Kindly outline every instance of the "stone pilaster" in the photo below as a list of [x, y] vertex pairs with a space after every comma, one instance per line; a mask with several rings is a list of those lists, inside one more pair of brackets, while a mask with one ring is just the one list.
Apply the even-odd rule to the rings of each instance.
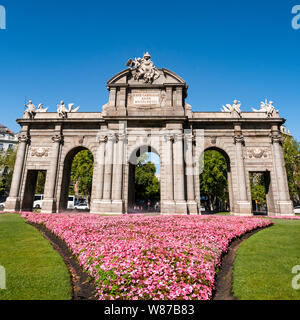
[[27, 132], [22, 132], [19, 138], [19, 143], [16, 161], [15, 164], [12, 182], [11, 185], [10, 194], [6, 202], [5, 211], [8, 212], [12, 212], [19, 211], [20, 209], [20, 190], [22, 178], [24, 163], [27, 147], [28, 144], [30, 140], [28, 135]]
[[290, 197], [287, 180], [287, 175], [286, 175], [284, 158], [282, 146], [282, 138], [281, 134], [276, 126], [272, 127], [271, 139], [273, 147], [273, 159], [275, 167], [276, 173], [277, 181], [276, 185], [278, 186], [278, 199], [277, 206], [279, 210], [278, 215], [294, 215], [293, 204]]
[[247, 194], [246, 181], [245, 168], [243, 151], [243, 147], [245, 144], [245, 142], [240, 125], [235, 125], [235, 133], [234, 140], [236, 148], [236, 156], [237, 176], [238, 174], [237, 180], [239, 184], [239, 196], [235, 205], [234, 212], [235, 215], [252, 215], [252, 210], [251, 203], [248, 198]]
[[100, 209], [101, 213], [111, 213], [112, 195], [112, 186], [113, 164], [113, 155], [114, 153], [115, 135], [111, 133], [107, 135], [107, 140], [105, 154], [105, 160], [104, 177], [103, 196], [101, 201], [100, 202]]
[[94, 184], [96, 189], [95, 193], [95, 197], [92, 202], [91, 207], [91, 213], [99, 213], [100, 211], [100, 202], [103, 198], [104, 177], [105, 161], [105, 151], [107, 140], [107, 136], [104, 134], [102, 134], [97, 137], [98, 143], [99, 141], [99, 146], [97, 154], [97, 160], [96, 175], [95, 184]]
[[42, 206], [42, 213], [52, 213], [56, 212], [56, 199], [55, 194], [57, 178], [58, 164], [60, 151], [61, 147], [61, 143], [63, 142], [63, 137], [60, 131], [59, 130], [52, 138], [53, 145], [52, 148], [52, 157], [50, 167], [47, 173], [46, 181], [45, 186], [45, 191], [44, 198]]
[[191, 133], [185, 135], [186, 155], [186, 171], [187, 193], [187, 201], [188, 213], [192, 215], [197, 214], [198, 214], [197, 205], [197, 203], [195, 199], [195, 186], [194, 175], [193, 154], [193, 134]]
[[174, 136], [168, 133], [164, 136], [165, 138], [164, 153], [164, 159], [165, 177], [167, 189], [166, 192], [166, 198], [163, 202], [161, 208], [161, 214], [165, 214], [165, 215], [169, 214], [171, 215], [175, 213], [174, 191], [173, 169], [173, 148]]
[[185, 197], [185, 172], [184, 167], [183, 144], [183, 133], [176, 133], [173, 148], [173, 159], [174, 177], [173, 182], [174, 180], [174, 197], [176, 208], [176, 214], [187, 214], [187, 203]]
[[117, 138], [117, 142], [115, 143], [114, 154], [113, 173], [112, 196], [112, 213], [118, 214], [122, 214], [124, 211], [124, 202], [122, 198], [123, 173], [124, 165], [124, 146], [126, 138], [125, 134], [119, 134]]
[[118, 91], [119, 98], [118, 111], [118, 115], [121, 116], [126, 116], [127, 112], [126, 111], [127, 91], [127, 88], [125, 87], [121, 87], [119, 93]]

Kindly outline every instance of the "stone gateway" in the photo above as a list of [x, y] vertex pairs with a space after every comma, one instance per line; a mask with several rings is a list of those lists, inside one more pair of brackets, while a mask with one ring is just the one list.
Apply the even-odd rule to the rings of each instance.
[[161, 167], [160, 177], [161, 185], [161, 214], [201, 214], [200, 205], [200, 188], [201, 156], [205, 150], [216, 150], [221, 152], [227, 160], [230, 207], [231, 212], [236, 215], [252, 215], [252, 206], [249, 175], [254, 172], [264, 173], [266, 180], [268, 215], [293, 215], [293, 209], [289, 194], [280, 130], [285, 121], [279, 115], [272, 102], [264, 101], [258, 110], [251, 112], [243, 112], [239, 100], [222, 107], [222, 112], [193, 112], [191, 106], [186, 103], [188, 86], [182, 78], [169, 70], [156, 68], [148, 52], [143, 58], [130, 59], [127, 64], [128, 68], [108, 80], [109, 102], [103, 106], [102, 112], [89, 113], [78, 112], [79, 107], [74, 108], [74, 104], [68, 104], [68, 109], [63, 101], [57, 106], [57, 112], [50, 112], [41, 105], [36, 109], [31, 100], [22, 119], [17, 120], [22, 128], [19, 138], [19, 146], [10, 194], [6, 204], [6, 211], [31, 211], [38, 171], [46, 172], [45, 191], [42, 212], [47, 213], [64, 212], [67, 208], [71, 166], [74, 156], [81, 150], [90, 150], [94, 157], [94, 166], [93, 181], [90, 209], [92, 214], [127, 214], [134, 202], [134, 172], [137, 158], [145, 152], [154, 152], [160, 157]]

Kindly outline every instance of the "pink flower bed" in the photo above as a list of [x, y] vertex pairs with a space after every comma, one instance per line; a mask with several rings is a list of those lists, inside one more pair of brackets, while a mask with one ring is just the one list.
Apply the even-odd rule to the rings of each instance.
[[161, 216], [157, 217], [137, 216], [105, 217], [95, 215], [55, 214], [40, 214], [24, 213], [22, 217], [33, 223], [42, 224], [58, 237], [65, 241], [71, 252], [77, 257], [80, 264], [95, 280], [98, 299], [147, 300], [178, 300], [182, 299], [207, 300], [212, 297], [216, 272], [216, 268], [220, 266], [222, 254], [226, 252], [230, 243], [233, 239], [257, 228], [269, 226], [273, 223], [266, 219], [231, 217], [222, 216], [218, 217], [206, 216]]

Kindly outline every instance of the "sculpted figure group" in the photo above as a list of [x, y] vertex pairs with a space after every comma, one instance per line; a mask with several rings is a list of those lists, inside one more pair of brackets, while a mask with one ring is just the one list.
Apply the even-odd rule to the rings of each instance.
[[[254, 112], [265, 113], [267, 118], [278, 117], [279, 115], [279, 111], [275, 109], [275, 108], [272, 101], [265, 100], [265, 102], [261, 102], [260, 109], [258, 110], [254, 108], [252, 108], [253, 113]], [[227, 105], [222, 107], [221, 111], [231, 113], [233, 117], [234, 116], [242, 117], [241, 105], [240, 101], [235, 100], [233, 104], [234, 105], [226, 104]]]
[[43, 109], [43, 105], [42, 103], [38, 105], [37, 109], [31, 100], [30, 99], [28, 105], [25, 104], [26, 109], [27, 108], [24, 113], [24, 115], [28, 115], [29, 118], [32, 119], [35, 117], [36, 113], [48, 112], [48, 108]]
[[[46, 113], [48, 110], [48, 108], [43, 108], [43, 104], [42, 103], [38, 105], [37, 109], [31, 100], [29, 100], [29, 102], [27, 105], [25, 104], [26, 109], [24, 113], [24, 117], [27, 117], [31, 119], [35, 119], [34, 118], [37, 113]], [[78, 111], [80, 107], [78, 107], [74, 109], [74, 105], [73, 103], [68, 105], [68, 109], [65, 105], [64, 101], [61, 101], [59, 105], [57, 105], [57, 112], [60, 118], [66, 119], [68, 113], [76, 112]]]

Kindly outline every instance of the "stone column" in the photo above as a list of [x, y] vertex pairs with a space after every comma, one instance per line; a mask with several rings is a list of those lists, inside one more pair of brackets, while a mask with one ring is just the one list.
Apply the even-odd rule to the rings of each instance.
[[112, 193], [112, 213], [118, 214], [122, 214], [124, 210], [124, 203], [122, 197], [123, 174], [124, 162], [124, 150], [125, 138], [125, 134], [120, 134], [119, 133], [117, 142], [115, 143], [114, 154], [113, 174]]
[[164, 164], [163, 162], [164, 167], [165, 177], [160, 178], [165, 179], [166, 193], [166, 198], [162, 204], [161, 213], [164, 214], [174, 214], [175, 212], [174, 192], [173, 169], [173, 149], [174, 135], [168, 133], [164, 136], [165, 140], [164, 151], [163, 157], [164, 155]]
[[22, 176], [27, 146], [29, 139], [29, 135], [28, 137], [27, 133], [23, 132], [20, 136], [19, 139], [19, 143], [16, 161], [15, 163], [12, 182], [11, 185], [10, 194], [6, 202], [5, 211], [8, 212], [12, 212], [20, 210], [20, 196], [19, 194], [22, 183]]
[[187, 214], [187, 204], [185, 198], [185, 172], [184, 168], [183, 145], [183, 136], [181, 132], [176, 134], [173, 147], [174, 179], [174, 197], [176, 208], [176, 214]]
[[102, 200], [103, 196], [104, 173], [105, 163], [105, 148], [107, 140], [107, 136], [102, 134], [97, 137], [99, 143], [99, 147], [97, 153], [97, 166], [96, 177], [93, 184], [96, 188], [95, 193], [95, 198], [91, 206], [91, 213], [99, 213], [100, 211], [100, 201]]
[[187, 198], [187, 202], [188, 210], [189, 214], [198, 214], [197, 205], [197, 203], [195, 199], [195, 187], [194, 176], [193, 155], [193, 134], [191, 133], [185, 135], [186, 157], [186, 166]]
[[112, 185], [113, 163], [114, 146], [115, 142], [115, 135], [113, 134], [108, 134], [107, 136], [107, 140], [105, 154], [105, 162], [104, 177], [103, 196], [101, 202], [101, 213], [111, 213], [112, 193]]
[[250, 201], [248, 200], [246, 184], [245, 170], [244, 161], [243, 151], [243, 147], [245, 143], [244, 139], [240, 125], [235, 125], [235, 135], [234, 140], [236, 147], [236, 157], [237, 175], [237, 179], [239, 186], [239, 197], [235, 206], [235, 210], [234, 214], [239, 215], [252, 215], [252, 210]]
[[60, 151], [60, 147], [63, 140], [61, 133], [57, 133], [56, 135], [52, 137], [53, 144], [52, 151], [52, 157], [50, 166], [48, 172], [47, 170], [47, 175], [46, 179], [45, 188], [44, 198], [42, 206], [42, 213], [52, 213], [56, 212], [56, 200], [55, 193], [57, 177], [58, 164]]
[[273, 147], [273, 156], [276, 172], [277, 179], [278, 201], [279, 212], [276, 214], [283, 215], [294, 215], [293, 204], [290, 198], [289, 192], [286, 172], [283, 152], [282, 145], [282, 137], [279, 131], [277, 126], [273, 126], [271, 136]]

